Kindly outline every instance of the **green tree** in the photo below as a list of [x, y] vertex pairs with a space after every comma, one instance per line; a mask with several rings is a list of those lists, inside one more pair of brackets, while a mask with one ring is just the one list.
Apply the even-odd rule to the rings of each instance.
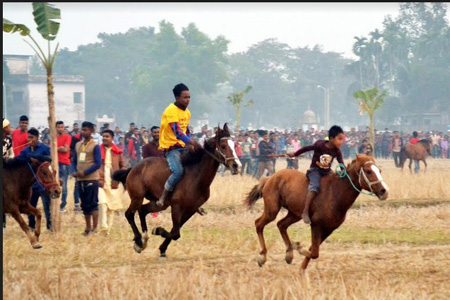
[[[56, 131], [55, 109], [53, 79], [53, 68], [57, 53], [59, 42], [56, 46], [52, 55], [50, 44], [56, 37], [60, 27], [59, 23], [55, 21], [61, 19], [61, 15], [60, 10], [53, 5], [46, 2], [32, 2], [34, 20], [37, 25], [37, 30], [46, 41], [47, 39], [48, 51], [46, 56], [43, 50], [31, 35], [30, 30], [24, 24], [16, 24], [4, 18], [3, 19], [3, 31], [13, 33], [18, 32], [23, 36], [29, 37], [32, 43], [25, 40], [31, 47], [41, 61], [47, 73], [47, 91], [49, 111], [49, 125], [51, 141], [51, 149], [52, 167], [56, 172], [56, 178], [59, 178]], [[52, 227], [52, 231], [60, 231], [60, 218], [59, 210], [60, 202], [60, 198], [53, 200], [51, 205]]]
[[375, 111], [379, 109], [384, 103], [384, 98], [388, 95], [387, 91], [379, 92], [378, 88], [374, 88], [367, 90], [357, 90], [353, 95], [358, 101], [359, 99], [360, 109], [364, 111], [368, 114], [370, 123], [369, 128], [369, 136], [372, 147], [374, 149], [375, 140], [374, 127], [374, 121]]
[[244, 96], [250, 92], [252, 88], [251, 86], [246, 86], [248, 87], [244, 90], [239, 92], [234, 93], [231, 95], [227, 97], [227, 98], [234, 108], [235, 109], [236, 117], [236, 124], [235, 128], [236, 136], [240, 135], [239, 134], [241, 118], [241, 114], [242, 106], [247, 107], [253, 104], [255, 104], [254, 103], [253, 99], [248, 100], [244, 105]]

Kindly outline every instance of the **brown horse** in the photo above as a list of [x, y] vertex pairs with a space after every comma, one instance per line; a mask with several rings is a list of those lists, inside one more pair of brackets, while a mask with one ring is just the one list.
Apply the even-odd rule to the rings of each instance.
[[300, 220], [305, 203], [309, 181], [305, 174], [299, 171], [287, 169], [278, 171], [271, 177], [263, 178], [258, 185], [255, 185], [245, 200], [245, 204], [250, 208], [259, 198], [264, 197], [264, 211], [262, 216], [255, 221], [256, 229], [261, 247], [261, 251], [258, 261], [260, 267], [266, 262], [267, 250], [263, 234], [264, 227], [274, 220], [282, 207], [288, 210], [288, 214], [276, 224], [286, 245], [286, 253], [285, 260], [289, 265], [293, 259], [293, 250], [296, 250], [305, 257], [301, 267], [305, 270], [310, 260], [319, 258], [319, 248], [322, 242], [336, 229], [344, 222], [348, 210], [354, 203], [360, 192], [356, 190], [366, 189], [374, 193], [381, 201], [388, 198], [388, 188], [381, 176], [381, 172], [375, 164], [372, 156], [362, 155], [357, 156], [347, 167], [348, 177], [341, 178], [335, 173], [322, 177], [321, 182], [321, 190], [310, 205], [311, 233], [311, 246], [309, 250], [303, 249], [299, 242], [291, 243], [286, 228]]
[[[114, 172], [113, 179], [122, 182], [128, 191], [131, 201], [125, 215], [134, 233], [134, 249], [139, 253], [146, 248], [148, 239], [147, 228], [145, 218], [148, 213], [164, 210], [171, 205], [171, 211], [173, 228], [169, 233], [162, 227], [153, 228], [152, 234], [161, 236], [165, 239], [159, 248], [161, 257], [165, 257], [166, 250], [171, 241], [180, 239], [180, 229], [189, 218], [196, 213], [199, 209], [208, 199], [210, 195], [210, 186], [217, 172], [220, 162], [230, 169], [233, 175], [237, 174], [240, 162], [236, 155], [227, 125], [225, 124], [222, 131], [219, 126], [214, 137], [207, 140], [203, 148], [196, 151], [182, 156], [182, 162], [184, 166], [184, 174], [182, 179], [177, 185], [173, 193], [163, 207], [158, 207], [156, 203], [163, 191], [164, 185], [171, 173], [166, 158], [151, 157], [144, 159], [132, 168], [127, 170], [121, 170]], [[135, 211], [139, 211], [139, 215], [144, 238], [143, 240], [134, 220]], [[142, 205], [144, 197], [150, 201], [147, 205]]]
[[409, 169], [411, 174], [412, 172], [411, 166], [413, 160], [416, 160], [420, 169], [419, 161], [423, 161], [425, 168], [424, 172], [426, 172], [427, 166], [426, 158], [428, 154], [430, 156], [432, 155], [431, 150], [431, 143], [427, 139], [423, 139], [414, 144], [408, 143], [401, 148], [400, 155], [400, 164], [402, 171], [407, 158], [409, 161]]
[[[61, 193], [60, 183], [55, 180], [56, 171], [51, 169], [50, 158], [43, 156], [36, 156], [27, 161], [23, 160], [15, 159], [5, 162], [3, 168], [3, 205], [4, 213], [9, 213], [19, 224], [21, 228], [27, 235], [33, 248], [36, 249], [43, 247], [38, 243], [40, 234], [42, 216], [40, 211], [32, 206], [29, 201], [32, 193], [32, 185], [36, 182], [49, 193], [51, 198], [57, 198]], [[23, 219], [21, 214], [27, 214], [36, 216], [36, 226], [33, 237], [31, 230]]]

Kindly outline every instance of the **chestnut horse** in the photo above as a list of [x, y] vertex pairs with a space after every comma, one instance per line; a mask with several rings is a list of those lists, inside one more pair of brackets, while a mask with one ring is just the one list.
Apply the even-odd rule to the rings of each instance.
[[409, 169], [411, 174], [412, 172], [411, 166], [413, 160], [417, 160], [419, 165], [419, 161], [423, 161], [425, 168], [424, 172], [426, 172], [427, 166], [426, 159], [427, 155], [432, 156], [431, 149], [431, 143], [427, 139], [423, 139], [414, 144], [408, 143], [401, 148], [400, 155], [400, 164], [402, 171], [407, 158], [409, 161]]
[[[183, 178], [177, 184], [173, 193], [161, 208], [156, 203], [163, 191], [164, 185], [171, 173], [166, 158], [152, 157], [146, 158], [130, 169], [115, 171], [112, 178], [123, 183], [131, 198], [131, 202], [125, 214], [134, 234], [134, 250], [139, 253], [146, 248], [148, 239], [147, 226], [145, 218], [148, 213], [162, 211], [171, 206], [172, 224], [172, 229], [169, 233], [162, 227], [153, 228], [152, 234], [161, 236], [165, 239], [159, 248], [161, 257], [165, 257], [167, 248], [171, 241], [180, 239], [180, 229], [199, 209], [208, 199], [210, 195], [210, 186], [221, 163], [231, 170], [232, 175], [237, 175], [240, 162], [234, 150], [234, 143], [231, 139], [226, 123], [222, 131], [219, 126], [214, 136], [206, 141], [204, 147], [192, 153], [183, 154], [181, 157], [184, 168]], [[136, 225], [134, 217], [138, 210], [143, 233], [144, 241]], [[142, 205], [145, 198], [151, 201], [146, 204]]]
[[[32, 206], [29, 201], [32, 193], [32, 185], [38, 181], [40, 187], [49, 193], [51, 198], [57, 198], [61, 193], [60, 183], [55, 180], [56, 171], [51, 169], [50, 158], [43, 156], [36, 156], [27, 160], [14, 159], [4, 162], [3, 169], [3, 207], [4, 213], [9, 213], [19, 224], [21, 228], [27, 235], [33, 248], [36, 249], [43, 247], [38, 243], [39, 241], [42, 215], [40, 211]], [[33, 237], [31, 230], [23, 219], [21, 214], [35, 215], [36, 219], [36, 226]]]
[[369, 190], [381, 200], [388, 199], [388, 188], [381, 176], [381, 172], [375, 164], [373, 157], [360, 154], [349, 164], [343, 174], [347, 173], [348, 177], [341, 178], [338, 174], [333, 173], [321, 178], [321, 190], [312, 202], [309, 211], [311, 222], [311, 246], [309, 250], [303, 249], [300, 242], [292, 243], [287, 233], [287, 227], [301, 220], [307, 194], [309, 181], [304, 173], [295, 170], [287, 169], [278, 171], [270, 177], [261, 179], [260, 183], [252, 188], [244, 202], [250, 209], [259, 198], [264, 197], [264, 211], [261, 217], [255, 221], [256, 228], [261, 248], [258, 264], [262, 266], [266, 261], [267, 250], [263, 234], [264, 227], [274, 220], [282, 207], [288, 210], [288, 214], [276, 224], [286, 245], [286, 253], [285, 260], [289, 265], [293, 259], [293, 249], [305, 256], [301, 269], [305, 270], [310, 260], [319, 258], [319, 248], [322, 242], [336, 229], [344, 222], [348, 209], [352, 206], [362, 189]]

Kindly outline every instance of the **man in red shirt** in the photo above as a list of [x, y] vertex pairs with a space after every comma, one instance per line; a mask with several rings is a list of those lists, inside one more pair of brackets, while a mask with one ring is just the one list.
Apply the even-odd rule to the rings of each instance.
[[12, 144], [14, 153], [14, 157], [17, 157], [24, 148], [29, 145], [28, 138], [28, 123], [29, 119], [26, 115], [22, 115], [19, 120], [19, 128], [13, 131], [12, 134]]
[[70, 170], [70, 151], [71, 139], [72, 139], [70, 135], [65, 133], [65, 127], [63, 121], [56, 121], [57, 138], [57, 147], [58, 157], [59, 173], [59, 177], [63, 182], [62, 196], [60, 208], [61, 213], [66, 211], [67, 189], [67, 183]]
[[[417, 131], [413, 131], [413, 137], [409, 140], [410, 144], [415, 145], [413, 144], [418, 144], [416, 143], [421, 140], [418, 138], [418, 134]], [[414, 170], [416, 174], [419, 172], [419, 162], [416, 160], [414, 160], [414, 164], [415, 166]]]

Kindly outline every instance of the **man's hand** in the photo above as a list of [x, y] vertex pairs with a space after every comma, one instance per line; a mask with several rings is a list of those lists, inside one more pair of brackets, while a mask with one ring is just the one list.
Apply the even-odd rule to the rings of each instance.
[[85, 176], [84, 172], [74, 172], [72, 175], [74, 178], [81, 177]]

